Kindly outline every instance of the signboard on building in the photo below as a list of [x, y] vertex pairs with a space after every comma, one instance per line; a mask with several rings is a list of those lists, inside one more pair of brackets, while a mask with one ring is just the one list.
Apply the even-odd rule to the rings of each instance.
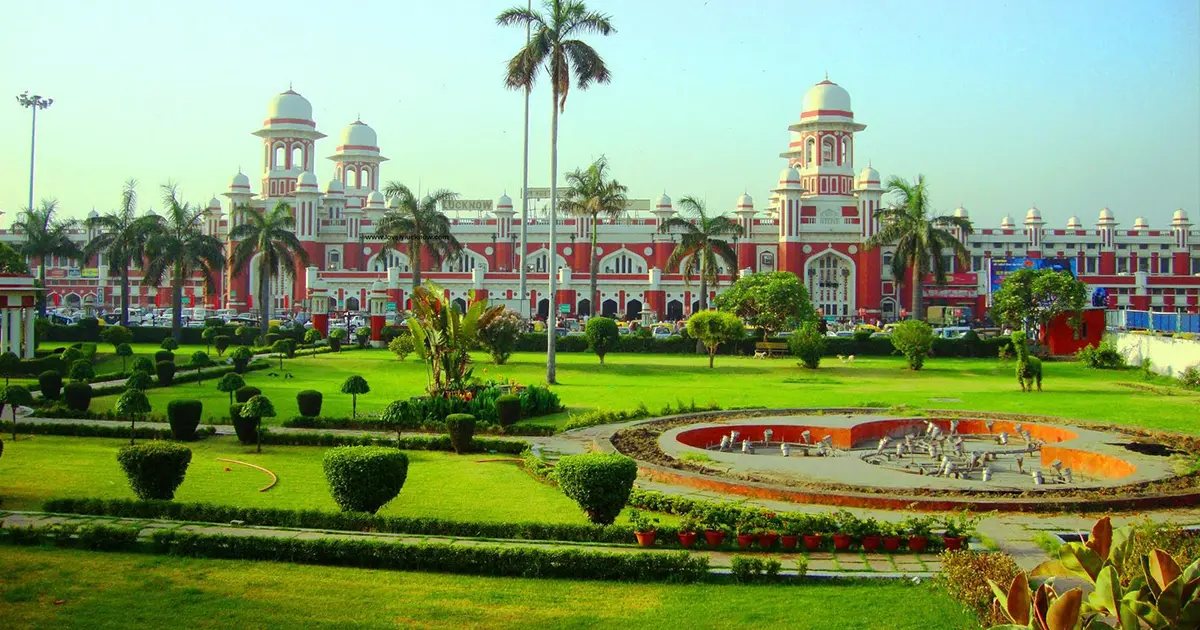
[[99, 278], [99, 268], [83, 268], [81, 271], [81, 278]]
[[442, 202], [442, 208], [443, 212], [448, 212], [452, 211], [457, 212], [463, 211], [472, 212], [491, 212], [493, 208], [493, 201], [489, 199], [459, 199], [455, 200], [447, 200]]
[[1056, 271], [1068, 271], [1075, 278], [1078, 274], [1076, 258], [1039, 258], [1019, 257], [1001, 258], [993, 257], [989, 259], [988, 282], [988, 303], [991, 304], [991, 295], [998, 290], [1007, 276], [1021, 269], [1052, 269]]
[[62, 268], [49, 268], [46, 273], [47, 278], [66, 278], [68, 274], [67, 270]]
[[[551, 195], [551, 189], [548, 187], [530, 187], [527, 189], [528, 193], [526, 198], [531, 199], [550, 199]], [[562, 193], [563, 188], [560, 188], [560, 196]]]
[[571, 305], [564, 303], [559, 305], [559, 312], [565, 314], [570, 313]]
[[81, 277], [81, 270], [75, 267], [71, 267], [66, 270], [66, 277], [71, 278], [77, 278]]

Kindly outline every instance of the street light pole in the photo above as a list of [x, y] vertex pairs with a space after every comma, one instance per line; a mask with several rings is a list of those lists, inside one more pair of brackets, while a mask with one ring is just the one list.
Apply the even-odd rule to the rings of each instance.
[[[529, 155], [529, 118], [530, 90], [526, 88], [524, 103], [523, 185], [522, 190], [522, 198], [519, 259], [519, 283], [520, 315], [529, 316], [528, 308], [526, 258], [528, 246], [528, 177]], [[527, 22], [527, 47], [531, 39], [531, 27]], [[531, 12], [532, 0], [528, 0], [528, 8]]]
[[30, 159], [30, 175], [28, 205], [29, 210], [33, 210], [34, 190], [34, 175], [35, 153], [36, 131], [36, 114], [39, 109], [47, 109], [53, 102], [53, 98], [45, 98], [38, 95], [30, 95], [27, 90], [21, 94], [16, 96], [16, 98], [21, 106], [32, 110], [31, 140]]

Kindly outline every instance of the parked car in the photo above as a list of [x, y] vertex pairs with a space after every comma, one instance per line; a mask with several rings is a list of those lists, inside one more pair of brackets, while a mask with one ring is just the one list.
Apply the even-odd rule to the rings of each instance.
[[652, 334], [655, 339], [666, 339], [676, 335], [675, 334], [670, 327], [662, 326], [657, 326], [653, 328]]

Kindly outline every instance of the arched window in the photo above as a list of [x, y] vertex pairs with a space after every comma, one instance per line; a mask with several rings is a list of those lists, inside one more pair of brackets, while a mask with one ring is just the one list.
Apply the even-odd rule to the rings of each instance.
[[271, 165], [271, 170], [282, 170], [284, 167], [286, 152], [285, 147], [281, 144], [279, 144], [274, 146], [273, 157]]
[[291, 162], [291, 167], [295, 169], [306, 170], [306, 165], [304, 159], [304, 152], [301, 145], [294, 145], [291, 154], [292, 157]]
[[834, 162], [834, 142], [833, 138], [827, 137], [822, 141], [822, 151], [821, 164], [828, 164]]
[[354, 169], [350, 167], [346, 167], [343, 174], [343, 185], [348, 188], [356, 187], [354, 176]]
[[372, 174], [370, 168], [365, 168], [360, 171], [361, 173], [361, 188], [372, 189], [371, 180], [371, 176]]
[[774, 265], [774, 255], [770, 252], [765, 251], [761, 253], [759, 263], [760, 269], [773, 269]]
[[835, 225], [841, 223], [841, 218], [836, 210], [828, 209], [820, 214], [819, 222], [823, 225]]
[[626, 274], [641, 273], [645, 272], [645, 265], [643, 260], [630, 254], [627, 250], [622, 250], [605, 259], [600, 263], [602, 273]]
[[843, 137], [841, 141], [841, 151], [839, 161], [839, 165], [848, 165], [852, 162], [849, 154], [850, 148], [849, 137]]
[[336, 251], [330, 251], [328, 255], [327, 269], [333, 271], [340, 269], [340, 254]]
[[816, 147], [815, 139], [810, 137], [806, 142], [804, 162], [805, 166], [811, 166], [815, 157]]

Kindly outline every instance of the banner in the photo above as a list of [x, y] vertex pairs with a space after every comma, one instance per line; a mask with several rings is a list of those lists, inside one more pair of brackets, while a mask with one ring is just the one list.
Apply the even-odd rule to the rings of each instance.
[[81, 271], [81, 278], [99, 278], [99, 268], [83, 268]]
[[1078, 259], [1074, 258], [1033, 258], [1023, 257], [1001, 258], [994, 257], [989, 259], [989, 270], [988, 303], [991, 304], [991, 295], [998, 290], [1007, 276], [1021, 269], [1052, 269], [1056, 271], [1068, 271], [1074, 277], [1078, 277], [1077, 268]]

